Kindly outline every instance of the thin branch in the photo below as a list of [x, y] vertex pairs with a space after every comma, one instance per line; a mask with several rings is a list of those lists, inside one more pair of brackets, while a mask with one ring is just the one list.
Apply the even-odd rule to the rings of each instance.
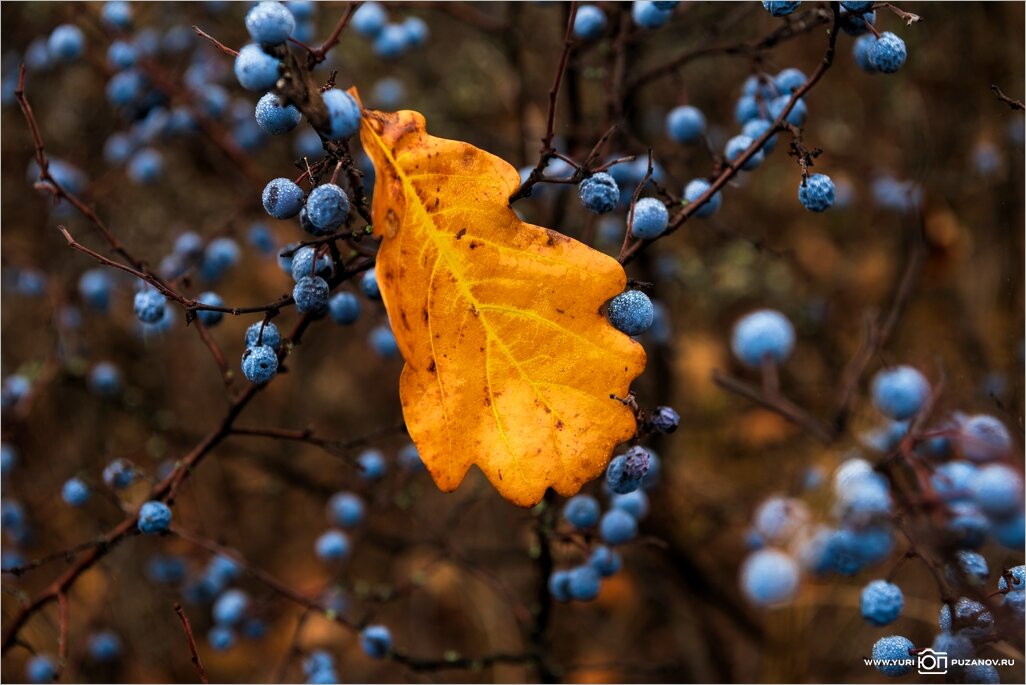
[[206, 684], [210, 682], [199, 655], [193, 632], [188, 618], [181, 604], [176, 602], [173, 607], [180, 620], [187, 639], [191, 655], [191, 660], [197, 671], [201, 683]]
[[204, 39], [208, 41], [216, 48], [222, 52], [234, 58], [238, 56], [239, 52], [225, 45], [207, 33], [198, 26], [196, 25], [191, 25], [194, 32]]
[[783, 396], [777, 393], [768, 393], [764, 390], [739, 379], [714, 369], [712, 377], [715, 383], [726, 390], [743, 397], [778, 414], [794, 424], [805, 430], [825, 444], [833, 442], [835, 436], [831, 430], [808, 412]]
[[336, 24], [332, 32], [326, 40], [317, 48], [309, 51], [309, 59], [310, 61], [309, 68], [324, 61], [327, 53], [338, 43], [342, 32], [348, 24], [355, 12], [362, 3], [358, 2], [351, 2], [345, 13]]
[[997, 99], [1006, 104], [1013, 110], [1021, 111], [1026, 110], [1026, 107], [1021, 100], [1017, 100], [1010, 97], [1005, 94], [998, 85], [992, 84], [990, 87]]

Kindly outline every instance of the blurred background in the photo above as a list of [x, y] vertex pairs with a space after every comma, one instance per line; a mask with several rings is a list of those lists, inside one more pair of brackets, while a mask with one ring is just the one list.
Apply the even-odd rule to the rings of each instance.
[[[396, 388], [402, 360], [381, 355], [370, 334], [387, 321], [381, 304], [363, 298], [360, 320], [348, 328], [317, 321], [288, 360], [288, 370], [247, 407], [238, 426], [299, 429], [351, 444], [330, 451], [302, 442], [233, 435], [218, 447], [183, 486], [174, 508], [176, 524], [227, 547], [297, 591], [329, 599], [350, 620], [386, 624], [401, 653], [433, 660], [541, 650], [547, 674], [530, 663], [430, 671], [365, 657], [353, 631], [295, 605], [245, 573], [235, 584], [248, 592], [265, 633], [221, 652], [207, 645], [211, 605], [194, 586], [211, 565], [211, 551], [177, 538], [130, 537], [81, 578], [71, 592], [67, 680], [178, 682], [197, 678], [173, 603], [184, 602], [212, 682], [300, 681], [302, 655], [320, 647], [333, 653], [341, 681], [531, 681], [546, 677], [573, 682], [875, 682], [881, 676], [861, 663], [878, 637], [892, 632], [929, 645], [941, 600], [922, 565], [903, 564], [894, 579], [906, 592], [906, 613], [886, 632], [867, 626], [858, 614], [858, 591], [869, 579], [886, 575], [902, 554], [851, 579], [807, 577], [793, 605], [769, 611], [749, 607], [737, 585], [753, 508], [772, 494], [802, 495], [822, 520], [830, 520], [829, 494], [816, 487], [849, 454], [881, 423], [861, 390], [849, 430], [829, 448], [781, 418], [715, 386], [714, 368], [753, 380], [729, 355], [730, 328], [739, 315], [754, 308], [773, 307], [789, 315], [799, 333], [795, 355], [781, 370], [781, 386], [793, 400], [828, 421], [839, 396], [841, 371], [864, 337], [866, 316], [889, 307], [922, 223], [927, 259], [891, 341], [870, 363], [867, 376], [886, 363], [910, 363], [944, 385], [936, 411], [990, 412], [1006, 422], [1021, 449], [1023, 397], [1023, 115], [995, 99], [990, 84], [1023, 97], [1022, 3], [911, 3], [923, 20], [909, 27], [888, 9], [877, 10], [877, 27], [903, 36], [910, 58], [897, 75], [864, 74], [852, 59], [852, 37], [840, 35], [834, 64], [806, 98], [805, 146], [823, 149], [812, 168], [835, 178], [839, 201], [825, 214], [810, 214], [796, 201], [800, 172], [784, 135], [759, 169], [730, 183], [715, 217], [690, 221], [627, 267], [664, 309], [658, 326], [643, 338], [650, 364], [634, 387], [642, 408], [671, 404], [683, 417], [677, 433], [647, 440], [663, 466], [637, 541], [623, 547], [624, 567], [591, 603], [551, 604], [541, 589], [537, 524], [554, 513], [518, 510], [500, 498], [475, 469], [456, 493], [444, 495], [398, 456], [407, 443]], [[252, 119], [256, 95], [237, 86], [230, 58], [195, 36], [193, 23], [235, 49], [248, 41], [242, 20], [249, 3], [134, 3], [130, 39], [153, 50], [148, 63], [164, 77], [156, 105], [114, 108], [108, 99], [110, 29], [100, 19], [100, 3], [3, 4], [2, 269], [3, 442], [15, 465], [4, 468], [3, 497], [20, 503], [29, 522], [21, 535], [3, 534], [4, 568], [70, 548], [111, 528], [144, 499], [150, 485], [215, 426], [229, 406], [219, 369], [178, 308], [166, 326], [143, 330], [132, 311], [133, 282], [116, 273], [106, 312], [83, 296], [79, 279], [98, 264], [69, 248], [55, 226], [63, 223], [85, 245], [108, 255], [99, 233], [85, 218], [31, 188], [33, 143], [13, 95], [19, 62], [29, 62], [26, 90], [49, 154], [79, 169], [82, 195], [133, 255], [165, 268], [177, 237], [192, 230], [207, 244], [229, 237], [239, 248], [229, 267], [188, 275], [180, 286], [189, 296], [215, 289], [232, 306], [270, 303], [293, 288], [274, 256], [281, 246], [304, 238], [295, 221], [274, 221], [260, 208], [260, 190], [270, 177], [299, 175], [297, 160], [310, 151], [309, 125], [283, 137], [264, 136]], [[810, 74], [824, 57], [826, 25], [814, 26], [763, 51], [751, 48], [785, 24], [754, 3], [681, 3], [665, 28], [647, 32], [631, 24], [629, 3], [602, 3], [609, 22], [604, 38], [575, 46], [559, 103], [556, 132], [561, 151], [581, 162], [615, 117], [624, 117], [601, 156], [654, 154], [661, 186], [678, 196], [687, 180], [710, 174], [727, 139], [738, 132], [733, 110], [747, 75], [796, 67]], [[522, 166], [535, 164], [569, 8], [566, 3], [413, 3], [384, 3], [392, 22], [418, 16], [430, 29], [426, 43], [386, 60], [349, 27], [318, 73], [359, 89], [367, 106], [422, 111], [433, 135], [464, 140]], [[615, 256], [622, 242], [626, 208], [598, 221], [583, 209], [572, 187], [546, 186], [515, 206], [527, 219], [577, 237]], [[325, 564], [314, 555], [314, 541], [327, 529], [326, 502], [338, 490], [355, 490], [367, 503], [366, 521], [351, 533], [352, 554], [344, 564]], [[68, 563], [60, 556], [26, 575], [3, 575], [3, 626]], [[672, 143], [663, 129], [667, 111], [684, 102], [700, 107], [709, 122], [709, 148]], [[109, 141], [119, 131], [143, 140], [164, 157], [154, 182], [140, 183]], [[66, 21], [83, 29], [86, 51], [75, 62], [50, 64], [34, 45]], [[227, 316], [212, 332], [242, 387], [238, 366], [251, 316]], [[22, 640], [40, 653], [57, 654], [57, 610], [52, 605], [23, 629]], [[327, 2], [300, 23], [310, 46], [325, 40], [347, 5]], [[586, 543], [558, 522], [550, 547], [556, 569], [578, 564]], [[116, 494], [103, 485], [102, 469], [116, 457], [131, 460], [145, 477]], [[121, 636], [123, 656], [109, 665], [89, 657], [88, 636], [109, 628]], [[746, 49], [702, 56], [632, 89], [634, 79], [686, 52], [733, 44]], [[351, 458], [366, 445], [382, 451], [389, 471], [379, 482], [361, 480]], [[94, 497], [81, 509], [61, 501], [61, 485], [75, 475], [91, 486]], [[152, 578], [157, 554], [184, 560], [184, 581], [165, 583]], [[202, 112], [203, 126], [151, 121], [153, 108]], [[988, 544], [982, 551], [994, 570], [1023, 562], [1023, 552]], [[3, 680], [22, 679], [28, 650], [16, 647], [3, 658]], [[91, 373], [101, 361], [115, 365], [120, 388], [108, 394]], [[807, 2], [787, 25], [814, 20], [821, 4]], [[291, 307], [275, 320], [284, 333], [299, 319]], [[1001, 677], [1022, 681], [1022, 660]], [[922, 222], [907, 198], [921, 195]], [[605, 501], [600, 482], [585, 489]], [[544, 631], [534, 617], [548, 606]]]

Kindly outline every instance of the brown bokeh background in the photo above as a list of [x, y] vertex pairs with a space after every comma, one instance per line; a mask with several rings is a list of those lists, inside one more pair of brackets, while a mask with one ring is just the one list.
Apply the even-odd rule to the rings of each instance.
[[[858, 589], [895, 561], [848, 579], [806, 580], [795, 605], [767, 612], [747, 606], [736, 583], [751, 512], [768, 494], [799, 491], [808, 466], [828, 473], [878, 419], [862, 393], [850, 431], [829, 449], [777, 416], [724, 392], [710, 381], [713, 368], [745, 374], [728, 356], [729, 327], [748, 308], [770, 306], [788, 313], [799, 332], [796, 353], [782, 371], [782, 386], [796, 401], [826, 419], [838, 398], [840, 370], [861, 341], [866, 315], [888, 308], [920, 224], [916, 216], [879, 208], [870, 186], [882, 172], [923, 186], [928, 259], [893, 339], [869, 366], [911, 362], [945, 385], [938, 409], [993, 413], [1006, 420], [1021, 445], [1023, 394], [1023, 117], [994, 99], [992, 82], [1017, 98], [1023, 96], [1023, 6], [1018, 3], [910, 3], [923, 20], [911, 27], [882, 9], [877, 24], [905, 38], [908, 63], [897, 75], [865, 75], [853, 64], [850, 36], [840, 36], [835, 64], [809, 95], [805, 144], [824, 149], [814, 167], [851, 185], [853, 201], [819, 216], [797, 203], [798, 168], [783, 139], [761, 168], [730, 184], [714, 219], [691, 221], [628, 268], [629, 277], [648, 282], [671, 316], [671, 341], [645, 340], [651, 363], [635, 387], [642, 407], [672, 404], [684, 417], [678, 433], [651, 441], [664, 466], [640, 540], [624, 548], [625, 571], [606, 581], [595, 603], [556, 605], [541, 643], [557, 676], [569, 681], [879, 681], [861, 662], [879, 636], [893, 632], [928, 645], [941, 602], [921, 565], [904, 564], [897, 576], [909, 600], [906, 612], [886, 633], [866, 625], [858, 615]], [[535, 516], [503, 502], [475, 470], [455, 494], [440, 495], [425, 474], [403, 474], [394, 459], [406, 438], [395, 431], [373, 442], [389, 457], [389, 477], [378, 485], [361, 484], [349, 460], [305, 444], [231, 437], [204, 461], [177, 499], [176, 523], [230, 546], [292, 587], [312, 595], [336, 581], [349, 597], [349, 616], [387, 624], [402, 652], [432, 658], [530, 649], [530, 612], [538, 608]], [[153, 475], [163, 461], [183, 456], [226, 410], [223, 386], [208, 351], [181, 317], [167, 335], [143, 339], [137, 334], [129, 283], [122, 284], [106, 317], [85, 312], [79, 329], [58, 325], [56, 311], [78, 303], [77, 280], [94, 263], [68, 248], [54, 226], [62, 220], [86, 244], [102, 250], [96, 231], [82, 217], [58, 218], [24, 180], [32, 143], [16, 105], [2, 111], [2, 373], [34, 378], [32, 397], [18, 412], [4, 415], [3, 438], [17, 448], [21, 463], [3, 482], [4, 495], [24, 503], [37, 536], [21, 555], [31, 559], [90, 539], [122, 519], [119, 502], [105, 494], [99, 474], [109, 459], [126, 456]], [[297, 224], [267, 219], [255, 184], [201, 135], [159, 146], [167, 162], [162, 183], [141, 188], [102, 160], [103, 141], [124, 124], [105, 102], [103, 64], [107, 43], [97, 30], [87, 30], [87, 59], [29, 77], [27, 89], [49, 152], [79, 166], [91, 179], [87, 198], [132, 252], [157, 265], [182, 230], [235, 237], [243, 247], [241, 261], [216, 287], [227, 303], [249, 305], [272, 301], [292, 287], [290, 279], [246, 244], [246, 228], [266, 220], [280, 245], [302, 237]], [[402, 107], [424, 112], [432, 134], [465, 140], [521, 165], [535, 161], [567, 11], [563, 3], [409, 4], [388, 6], [395, 16], [419, 15], [431, 26], [429, 43], [392, 63], [376, 59], [366, 41], [347, 31], [332, 63], [340, 84], [368, 92], [385, 75], [403, 82]], [[196, 678], [173, 606], [180, 593], [146, 580], [145, 563], [155, 551], [183, 553], [198, 570], [210, 554], [180, 540], [131, 538], [81, 579], [71, 593], [68, 680], [190, 681]], [[381, 359], [370, 350], [366, 336], [386, 319], [382, 308], [365, 301], [361, 321], [348, 329], [323, 320], [310, 330], [281, 375], [245, 412], [240, 425], [303, 428], [343, 441], [402, 423], [396, 387], [401, 361]], [[732, 111], [745, 76], [757, 65], [772, 74], [791, 65], [810, 73], [822, 58], [827, 33], [823, 27], [762, 54], [702, 58], [638, 91], [624, 106], [629, 122], [605, 152], [640, 155], [650, 145], [673, 193], [713, 166], [708, 151], [670, 143], [662, 129], [665, 112], [684, 99], [705, 111], [716, 150], [737, 130]], [[630, 37], [628, 75], [693, 48], [756, 41], [780, 25], [756, 4], [683, 3], [667, 28]], [[209, 607], [187, 604], [213, 682], [268, 682], [285, 659], [302, 610], [250, 579], [242, 581], [270, 626], [267, 636], [219, 655], [205, 645]], [[525, 665], [425, 673], [364, 657], [351, 631], [311, 616], [297, 645], [333, 651], [342, 681], [526, 681], [538, 673]], [[555, 130], [580, 160], [607, 125], [607, 80], [616, 57], [607, 41], [581, 50], [572, 63]], [[30, 41], [66, 19], [93, 27], [99, 4], [27, 3], [2, 5], [4, 78]], [[362, 491], [371, 507], [368, 522], [353, 536], [354, 555], [339, 573], [316, 561], [312, 542], [324, 530], [326, 497], [342, 487]], [[199, 25], [230, 46], [245, 43], [241, 2], [215, 14], [196, 2], [135, 5], [138, 26]], [[593, 224], [571, 191], [552, 188], [518, 205], [531, 220], [577, 237], [592, 235]], [[60, 559], [19, 579], [4, 575], [3, 623], [64, 566]], [[295, 175], [290, 136], [268, 140], [250, 161], [259, 178]], [[126, 654], [116, 669], [100, 669], [85, 656], [86, 635], [103, 626], [119, 631]], [[118, 400], [98, 400], [85, 388], [85, 372], [98, 360], [112, 360], [122, 372], [126, 388]], [[235, 369], [251, 317], [228, 317], [213, 333]], [[22, 638], [40, 652], [56, 653], [55, 606], [25, 629]], [[62, 504], [59, 487], [74, 474], [94, 485], [94, 501], [79, 511]], [[25, 266], [46, 272], [47, 296], [28, 299], [11, 285]], [[316, 38], [325, 38], [345, 4], [318, 6]], [[27, 651], [15, 648], [3, 660], [4, 681], [21, 679]], [[994, 569], [1023, 562], [1022, 554], [990, 546], [983, 551]], [[577, 545], [553, 541], [557, 568], [579, 563]], [[980, 144], [996, 149], [998, 168], [982, 174], [973, 159]], [[602, 3], [615, 26], [630, 9], [626, 4]], [[822, 492], [807, 498], [825, 520], [831, 504]], [[134, 507], [147, 490], [141, 483], [124, 496]], [[256, 101], [228, 78], [233, 100]], [[186, 61], [168, 57], [163, 66], [181, 75]], [[297, 659], [290, 660], [285, 678], [302, 679]], [[204, 46], [200, 52], [229, 66], [228, 58]], [[278, 321], [286, 331], [297, 315], [288, 309]], [[1022, 681], [1022, 662], [1001, 676]], [[614, 254], [620, 245], [599, 241], [597, 247]]]

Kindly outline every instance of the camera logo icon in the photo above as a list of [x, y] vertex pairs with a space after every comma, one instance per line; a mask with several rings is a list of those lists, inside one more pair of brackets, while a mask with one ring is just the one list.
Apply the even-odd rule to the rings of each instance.
[[948, 669], [948, 657], [946, 652], [937, 652], [930, 648], [926, 648], [918, 653], [918, 673], [921, 675], [942, 675], [947, 673]]

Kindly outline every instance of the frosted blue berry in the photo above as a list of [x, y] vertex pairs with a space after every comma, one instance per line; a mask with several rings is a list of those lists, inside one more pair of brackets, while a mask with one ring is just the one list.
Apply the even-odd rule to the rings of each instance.
[[357, 526], [363, 521], [365, 514], [365, 507], [361, 498], [353, 492], [337, 492], [328, 501], [328, 518], [330, 523], [346, 528], [352, 528]]
[[234, 62], [234, 71], [237, 79], [244, 89], [255, 91], [268, 91], [275, 85], [279, 77], [279, 60], [275, 57], [264, 52], [258, 44], [246, 44], [240, 51]]
[[606, 544], [616, 546], [628, 542], [637, 536], [638, 526], [636, 519], [626, 512], [618, 509], [611, 509], [602, 516], [599, 527], [600, 537]]
[[391, 109], [397, 109], [406, 96], [406, 90], [404, 84], [399, 79], [391, 77], [386, 77], [380, 79], [374, 83], [372, 90], [371, 101], [380, 107]]
[[975, 415], [962, 421], [956, 439], [956, 443], [965, 457], [976, 462], [989, 461], [1002, 458], [1010, 452], [1012, 446], [1011, 437], [1005, 425], [997, 418], [987, 415]]
[[118, 71], [130, 68], [134, 66], [137, 60], [137, 52], [134, 46], [127, 42], [121, 40], [117, 40], [111, 43], [107, 53], [107, 61], [112, 68]]
[[233, 626], [241, 621], [249, 605], [249, 597], [243, 590], [232, 589], [226, 591], [218, 598], [213, 607], [212, 614], [215, 622], [222, 625]]
[[236, 638], [234, 632], [230, 627], [221, 625], [215, 625], [210, 630], [207, 636], [208, 642], [214, 651], [226, 651], [234, 646]]
[[668, 210], [663, 202], [655, 198], [642, 198], [635, 204], [631, 228], [632, 235], [640, 239], [652, 240], [663, 234], [667, 228], [669, 217]]
[[7, 443], [3, 443], [0, 447], [0, 473], [5, 475], [11, 472], [16, 465], [18, 460], [16, 451], [14, 447]]
[[51, 657], [44, 655], [35, 655], [29, 659], [26, 665], [26, 677], [29, 682], [36, 683], [48, 683], [53, 681], [57, 674], [57, 669], [54, 661]]
[[87, 305], [96, 311], [105, 312], [109, 307], [112, 285], [110, 277], [107, 271], [101, 268], [96, 268], [85, 271], [80, 278], [78, 286], [80, 294]]
[[582, 5], [578, 9], [575, 19], [573, 29], [573, 35], [578, 38], [585, 40], [593, 40], [601, 37], [606, 27], [607, 21], [605, 13], [598, 7], [594, 5]]
[[642, 489], [638, 489], [634, 491], [626, 494], [615, 494], [611, 495], [610, 502], [612, 508], [624, 511], [639, 521], [647, 515], [649, 506], [648, 501], [648, 497]]
[[736, 323], [733, 331], [731, 346], [734, 353], [741, 362], [752, 368], [759, 368], [764, 357], [770, 357], [779, 363], [785, 361], [791, 354], [795, 341], [795, 331], [788, 318], [776, 310], [762, 309], [744, 316]]
[[995, 685], [1001, 682], [999, 674], [995, 666], [989, 663], [984, 662], [980, 663], [973, 663], [965, 667], [964, 674], [964, 682], [982, 684], [990, 684]]
[[811, 517], [807, 507], [802, 501], [792, 498], [776, 496], [769, 498], [759, 505], [753, 516], [753, 525], [762, 540], [772, 544], [782, 545], [788, 542], [801, 532], [808, 523]]
[[324, 103], [329, 116], [329, 129], [326, 133], [331, 140], [340, 140], [348, 138], [358, 131], [361, 114], [359, 105], [349, 93], [338, 89], [331, 89], [323, 94]]
[[[688, 183], [684, 190], [684, 199], [690, 204], [695, 202], [710, 189], [711, 185], [706, 179], [694, 179]], [[696, 211], [694, 212], [694, 216], [701, 218], [706, 218], [714, 214], [720, 207], [722, 200], [721, 193], [717, 191]]]
[[13, 500], [4, 500], [0, 506], [0, 526], [5, 530], [14, 531], [23, 528], [26, 522], [26, 515], [24, 509], [20, 503]]
[[110, 630], [104, 630], [89, 637], [88, 649], [91, 657], [98, 662], [107, 663], [117, 660], [121, 653], [122, 649], [122, 645], [120, 637], [114, 632]]
[[833, 205], [836, 193], [834, 184], [830, 177], [824, 174], [812, 174], [800, 183], [798, 189], [798, 197], [803, 207], [812, 212], [824, 212]]
[[[793, 126], [800, 127], [804, 124], [807, 114], [807, 108], [803, 99], [798, 98], [786, 116], [785, 121]], [[767, 107], [770, 119], [775, 120], [781, 116], [791, 99], [792, 95], [781, 95], [771, 100]]]
[[132, 22], [132, 11], [129, 3], [121, 0], [112, 0], [103, 4], [101, 11], [101, 18], [103, 22], [112, 28], [119, 29], [126, 29], [130, 27]]
[[560, 570], [552, 573], [548, 580], [548, 589], [550, 594], [556, 601], [563, 602], [567, 602], [571, 599], [569, 588], [570, 572], [565, 570]]
[[161, 555], [155, 555], [149, 559], [147, 566], [147, 575], [150, 580], [158, 583], [173, 584], [181, 581], [185, 577], [187, 569], [185, 561], [183, 558], [177, 556]]
[[876, 11], [853, 11], [846, 8], [842, 5], [839, 21], [841, 29], [847, 34], [851, 36], [862, 36], [869, 33], [868, 25], [875, 24], [876, 16]]
[[632, 4], [631, 14], [633, 22], [641, 28], [652, 30], [659, 28], [666, 24], [672, 16], [672, 10], [664, 10], [659, 8], [656, 2], [652, 2], [648, 0], [635, 0]]
[[139, 510], [138, 527], [139, 531], [145, 534], [155, 534], [167, 532], [170, 526], [172, 518], [172, 513], [169, 507], [161, 501], [151, 500], [144, 503]]
[[874, 4], [873, 0], [842, 0], [840, 3], [843, 8], [851, 12], [861, 12], [870, 9]]
[[296, 216], [302, 207], [303, 199], [303, 191], [297, 184], [286, 178], [276, 178], [269, 182], [265, 187], [262, 193], [262, 203], [266, 212], [273, 217], [279, 219], [286, 219]]
[[382, 659], [392, 650], [392, 638], [389, 629], [382, 625], [369, 625], [362, 630], [360, 636], [360, 643], [363, 650], [369, 657], [377, 659]]
[[641, 478], [632, 478], [628, 476], [627, 469], [627, 454], [614, 456], [607, 466], [605, 477], [605, 484], [609, 491], [616, 494], [625, 494], [638, 489], [641, 485]]
[[788, 15], [797, 10], [800, 5], [800, 1], [768, 0], [762, 0], [763, 7], [774, 17], [780, 17]]
[[949, 517], [946, 528], [953, 536], [957, 545], [967, 548], [976, 548], [980, 546], [987, 536], [990, 524], [981, 510], [972, 502], [956, 501], [949, 505]]
[[788, 555], [776, 549], [767, 548], [751, 553], [744, 562], [741, 571], [741, 588], [750, 601], [761, 606], [769, 606], [781, 604], [791, 600], [798, 589], [799, 571], [797, 563]]
[[166, 298], [156, 290], [150, 287], [147, 287], [136, 293], [134, 300], [134, 310], [137, 317], [140, 321], [146, 324], [153, 324], [158, 322], [163, 318], [166, 305]]
[[63, 486], [61, 495], [64, 502], [73, 507], [80, 507], [85, 505], [90, 499], [91, 493], [87, 485], [80, 478], [74, 477], [65, 482]]
[[744, 124], [749, 121], [761, 117], [761, 112], [759, 102], [754, 95], [743, 95], [737, 102], [735, 106], [735, 119], [738, 124]]
[[897, 420], [909, 419], [918, 413], [929, 398], [931, 390], [929, 382], [919, 371], [910, 366], [902, 365], [879, 371], [873, 378], [871, 392], [874, 405], [884, 415]]
[[290, 104], [283, 106], [278, 95], [270, 91], [258, 100], [255, 110], [255, 120], [262, 130], [271, 135], [280, 135], [295, 129], [300, 123], [302, 116], [300, 112], [294, 105]]
[[862, 70], [868, 73], [877, 73], [877, 68], [870, 58], [871, 52], [877, 40], [876, 36], [870, 33], [861, 36], [854, 41], [852, 49], [854, 58], [858, 67]]
[[1002, 464], [995, 464], [982, 467], [974, 474], [969, 482], [969, 493], [976, 504], [988, 515], [997, 518], [1010, 516], [1022, 510], [1024, 484], [1019, 472], [1012, 467]]
[[776, 89], [779, 93], [789, 95], [803, 85], [807, 77], [802, 71], [796, 68], [786, 68], [777, 74], [773, 80]]
[[327, 233], [335, 230], [345, 221], [349, 214], [350, 204], [346, 193], [337, 185], [330, 183], [318, 186], [311, 191], [306, 203], [307, 218], [320, 233]]
[[706, 130], [706, 121], [704, 116], [698, 108], [691, 106], [678, 106], [670, 111], [666, 120], [666, 130], [669, 137], [677, 143], [691, 143], [699, 140]]
[[296, 284], [293, 290], [293, 296], [298, 312], [307, 313], [318, 315], [326, 311], [328, 303], [329, 287], [326, 281], [318, 276], [303, 276]]
[[622, 558], [620, 554], [601, 544], [594, 549], [589, 558], [587, 563], [591, 566], [603, 577], [608, 577], [617, 573], [622, 567]]
[[971, 586], [983, 586], [989, 577], [989, 567], [985, 558], [978, 553], [970, 550], [959, 550], [955, 556], [958, 567], [957, 572], [950, 568], [948, 576], [956, 582], [964, 580]]
[[402, 24], [387, 24], [375, 38], [373, 44], [374, 55], [384, 59], [393, 59], [402, 55], [409, 46], [408, 37], [407, 33]]
[[381, 325], [373, 329], [369, 336], [369, 341], [371, 346], [378, 355], [385, 358], [392, 358], [399, 354], [399, 347], [391, 328], [387, 325]]
[[152, 148], [145, 148], [136, 152], [129, 161], [127, 167], [127, 172], [130, 179], [139, 184], [150, 184], [156, 182], [162, 175], [164, 168], [163, 154]]
[[130, 485], [135, 479], [136, 473], [133, 465], [127, 460], [118, 458], [114, 460], [107, 465], [103, 472], [103, 479], [106, 485], [111, 488], [117, 490], [122, 489]]
[[239, 260], [240, 250], [238, 244], [230, 237], [220, 237], [211, 241], [204, 252], [201, 268], [201, 276], [208, 281], [213, 281], [218, 279]]
[[581, 530], [592, 527], [597, 524], [601, 513], [600, 506], [597, 500], [589, 495], [581, 495], [570, 498], [565, 504], [562, 511], [562, 515], [574, 528]]
[[353, 323], [359, 318], [360, 310], [360, 303], [358, 298], [350, 292], [339, 292], [330, 298], [328, 305], [331, 318], [336, 324], [343, 325], [348, 325]]
[[423, 462], [420, 458], [419, 453], [415, 445], [411, 442], [403, 446], [398, 452], [397, 457], [400, 464], [403, 468], [412, 471], [418, 471], [424, 468]]
[[315, 276], [328, 277], [332, 272], [332, 263], [330, 257], [326, 254], [317, 255], [318, 248], [311, 246], [305, 246], [294, 252], [291, 259], [290, 270], [293, 279], [297, 282], [306, 276]]
[[598, 571], [590, 565], [583, 565], [570, 570], [568, 578], [568, 585], [569, 593], [571, 598], [579, 601], [590, 601], [596, 598], [599, 594], [601, 583], [601, 577]]
[[289, 9], [279, 2], [271, 0], [264, 0], [250, 9], [245, 18], [245, 25], [250, 35], [255, 42], [265, 44], [279, 44], [285, 42], [295, 29], [295, 19]]
[[244, 376], [252, 383], [259, 385], [266, 383], [274, 377], [278, 369], [278, 359], [274, 348], [268, 344], [247, 347], [243, 354], [241, 366]]
[[323, 534], [316, 540], [315, 549], [318, 558], [324, 561], [337, 561], [345, 558], [349, 555], [350, 549], [350, 545], [348, 537], [341, 530], [329, 530]]
[[412, 47], [421, 46], [427, 42], [429, 31], [426, 23], [418, 17], [411, 16], [406, 18], [401, 25], [404, 32], [406, 45]]
[[136, 148], [136, 142], [129, 134], [120, 132], [115, 132], [108, 137], [104, 144], [103, 153], [104, 159], [111, 165], [116, 165], [121, 164], [128, 160]]
[[361, 291], [366, 298], [374, 300], [381, 300], [381, 295], [380, 288], [376, 276], [376, 269], [372, 268], [362, 274], [359, 286]]
[[[772, 127], [772, 122], [766, 119], [758, 118], [747, 121], [742, 127], [742, 134], [749, 137], [754, 141], [761, 137], [767, 131]], [[768, 154], [772, 152], [775, 147], [778, 136], [774, 134], [768, 138], [761, 148], [764, 154]]]
[[904, 607], [904, 598], [901, 589], [896, 585], [885, 580], [873, 580], [861, 590], [860, 608], [863, 619], [873, 626], [884, 626], [896, 620]]
[[56, 27], [51, 33], [48, 39], [47, 46], [51, 58], [58, 61], [74, 61], [83, 55], [85, 39], [82, 32], [78, 27], [71, 24], [63, 24]]
[[677, 411], [671, 407], [665, 406], [658, 406], [654, 412], [650, 420], [653, 428], [657, 431], [664, 434], [673, 433], [678, 428], [680, 421], [680, 417]]
[[[213, 310], [197, 310], [196, 315], [199, 320], [206, 326], [210, 327], [215, 326], [223, 320], [224, 312]], [[200, 294], [197, 298], [197, 302], [206, 305], [224, 307], [224, 301], [216, 292], [208, 291]]]
[[275, 242], [274, 237], [267, 225], [261, 222], [251, 224], [247, 232], [247, 242], [258, 251], [266, 255], [273, 254], [275, 247]]
[[907, 51], [904, 41], [892, 32], [883, 32], [880, 36], [872, 45], [869, 52], [869, 58], [874, 67], [882, 73], [893, 73], [899, 70], [905, 62], [907, 57]]
[[272, 322], [257, 322], [248, 326], [245, 336], [245, 344], [247, 348], [263, 345], [271, 347], [275, 351], [280, 350], [281, 340], [281, 336], [278, 327]]
[[889, 677], [899, 677], [911, 672], [916, 663], [916, 658], [909, 653], [915, 649], [913, 643], [903, 636], [893, 635], [878, 639], [872, 649], [872, 657], [875, 661], [875, 667], [881, 673]]
[[387, 13], [384, 7], [380, 3], [371, 1], [373, 2], [367, 2], [360, 6], [352, 16], [351, 23], [354, 31], [365, 38], [375, 38], [383, 29], [387, 21]]
[[363, 479], [372, 481], [382, 478], [386, 472], [386, 463], [383, 455], [379, 450], [373, 449], [367, 449], [360, 453], [357, 458], [357, 462], [360, 470], [360, 474]]
[[608, 173], [600, 172], [581, 181], [578, 188], [579, 197], [585, 208], [595, 213], [602, 214], [612, 211], [616, 206], [620, 196], [620, 190], [615, 180]]
[[646, 331], [651, 326], [654, 319], [654, 309], [651, 301], [646, 294], [638, 290], [627, 290], [609, 301], [607, 308], [607, 317], [611, 324], [616, 328], [627, 335], [636, 336]]
[[970, 484], [977, 471], [977, 467], [969, 462], [957, 460], [946, 462], [938, 466], [930, 478], [930, 482], [935, 494], [945, 502], [964, 501], [970, 498]]
[[[1002, 592], [1007, 592], [1010, 590], [1023, 590], [1026, 586], [1026, 566], [1020, 565], [1010, 569], [998, 579], [998, 590]], [[1011, 582], [1007, 581], [1007, 577], [1011, 577]]]
[[[745, 151], [754, 144], [755, 140], [746, 135], [742, 134], [733, 137], [727, 142], [724, 153], [726, 160], [731, 163], [740, 158]], [[764, 160], [764, 152], [761, 148], [752, 154], [748, 159], [741, 167], [742, 170], [749, 171], [755, 169]]]

